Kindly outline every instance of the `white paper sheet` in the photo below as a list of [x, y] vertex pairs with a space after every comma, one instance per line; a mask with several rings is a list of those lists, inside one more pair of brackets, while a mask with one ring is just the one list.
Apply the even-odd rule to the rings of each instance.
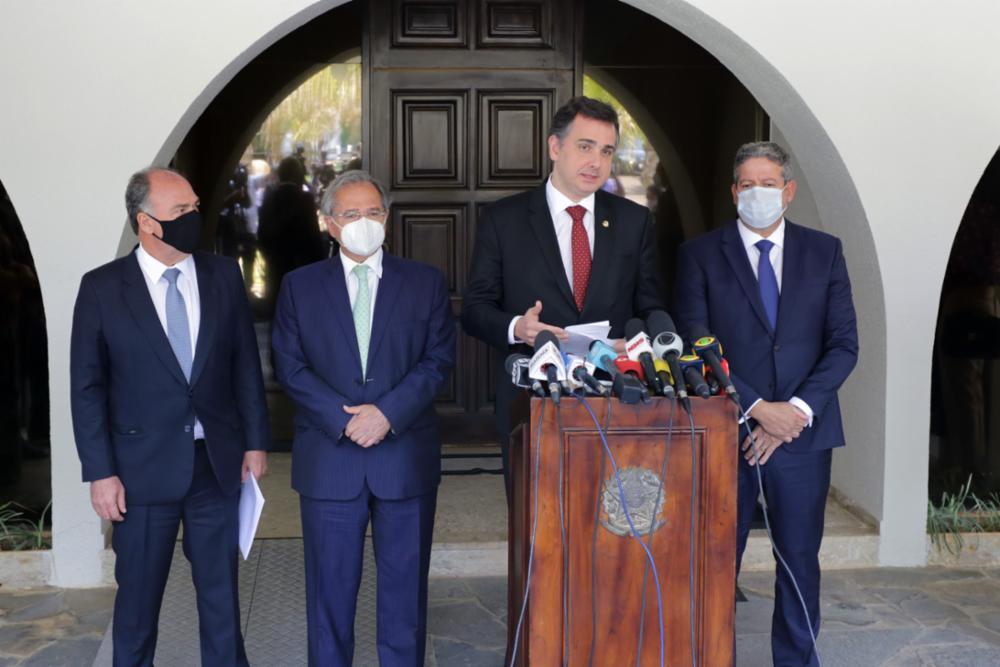
[[239, 544], [244, 560], [248, 558], [257, 529], [265, 500], [256, 479], [252, 473], [248, 473], [247, 480], [242, 483], [239, 505]]
[[564, 329], [569, 335], [569, 340], [563, 344], [563, 351], [568, 354], [575, 354], [582, 357], [586, 357], [589, 351], [590, 344], [595, 340], [609, 343], [610, 321], [602, 321], [569, 326]]

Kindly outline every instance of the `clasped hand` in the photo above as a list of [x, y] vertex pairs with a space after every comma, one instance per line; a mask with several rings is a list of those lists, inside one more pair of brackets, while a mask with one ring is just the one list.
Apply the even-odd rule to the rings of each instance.
[[[756, 462], [764, 466], [775, 450], [783, 444], [791, 442], [801, 434], [808, 422], [807, 415], [789, 402], [769, 402], [761, 400], [753, 407], [749, 415], [758, 422], [751, 435], [745, 438], [741, 446], [745, 459], [752, 464]], [[757, 444], [755, 450], [752, 440]]]
[[378, 407], [372, 404], [365, 404], [356, 406], [343, 406], [344, 411], [352, 416], [345, 429], [345, 435], [360, 446], [367, 448], [381, 442], [389, 431], [391, 426], [388, 420]]

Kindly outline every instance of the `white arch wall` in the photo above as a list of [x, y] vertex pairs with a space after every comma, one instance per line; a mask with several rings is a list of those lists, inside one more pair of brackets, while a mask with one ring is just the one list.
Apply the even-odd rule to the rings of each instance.
[[159, 0], [147, 2], [60, 2], [3, 4], [0, 16], [0, 175], [19, 213], [32, 249], [41, 283], [48, 325], [50, 364], [54, 553], [52, 583], [62, 586], [94, 586], [109, 581], [103, 530], [90, 505], [87, 487], [80, 483], [80, 470], [73, 443], [69, 406], [69, 335], [76, 292], [82, 273], [114, 258], [126, 225], [122, 198], [128, 174], [150, 162], [168, 160], [205, 106], [241, 67], [280, 36], [343, 1], [267, 0]]
[[[839, 3], [763, 0], [752, 8], [733, 0], [628, 0], [637, 7], [673, 25], [713, 53], [757, 96], [790, 142], [815, 196], [823, 227], [844, 238], [862, 320], [865, 363], [850, 382], [862, 388], [846, 401], [852, 444], [836, 461], [836, 483], [881, 520], [883, 564], [923, 563], [931, 347], [939, 290], [951, 242], [969, 195], [1000, 140], [1000, 61], [994, 54], [1000, 23], [1000, 6], [988, 0], [971, 0], [952, 12], [941, 2], [875, 3], [847, 0]], [[52, 403], [55, 585], [83, 586], [101, 583], [104, 539], [79, 476], [69, 419], [68, 346], [72, 307], [81, 273], [112, 258], [123, 229], [122, 195], [127, 174], [150, 161], [168, 158], [205, 105], [240, 67], [278, 37], [341, 1], [158, 0], [140, 3], [77, 3], [66, 1], [7, 4], [0, 11], [0, 174], [22, 219], [39, 271], [49, 326]], [[892, 341], [883, 363], [880, 352], [884, 340]], [[885, 304], [876, 290], [861, 286], [882, 284]], [[880, 396], [886, 395], [885, 404], [860, 397]]]
[[[1000, 61], [995, 54], [1000, 32], [1000, 4], [986, 0], [971, 0], [958, 6], [927, 0], [897, 2], [765, 0], [752, 6], [732, 0], [626, 0], [631, 4], [667, 21], [713, 53], [755, 94], [787, 139], [809, 181], [824, 228], [842, 237], [855, 290], [863, 349], [862, 362], [843, 393], [850, 446], [835, 457], [834, 482], [881, 521], [880, 561], [888, 566], [924, 563], [930, 390], [930, 361], [939, 292], [951, 244], [970, 194], [1000, 141]], [[740, 40], [725, 39], [731, 30]], [[884, 289], [884, 305], [876, 288]]]

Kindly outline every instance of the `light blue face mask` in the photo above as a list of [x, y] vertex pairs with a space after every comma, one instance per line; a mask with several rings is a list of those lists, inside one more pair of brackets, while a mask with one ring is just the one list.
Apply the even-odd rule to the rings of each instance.
[[764, 229], [775, 223], [783, 214], [785, 210], [782, 199], [782, 195], [785, 188], [763, 187], [757, 186], [739, 192], [737, 210], [740, 219], [749, 226], [755, 229]]

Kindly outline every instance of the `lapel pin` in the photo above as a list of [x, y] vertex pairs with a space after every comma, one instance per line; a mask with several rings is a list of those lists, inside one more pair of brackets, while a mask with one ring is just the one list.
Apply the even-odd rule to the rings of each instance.
[[610, 224], [608, 220], [605, 219], [602, 223], [602, 226], [605, 228], [609, 228]]

